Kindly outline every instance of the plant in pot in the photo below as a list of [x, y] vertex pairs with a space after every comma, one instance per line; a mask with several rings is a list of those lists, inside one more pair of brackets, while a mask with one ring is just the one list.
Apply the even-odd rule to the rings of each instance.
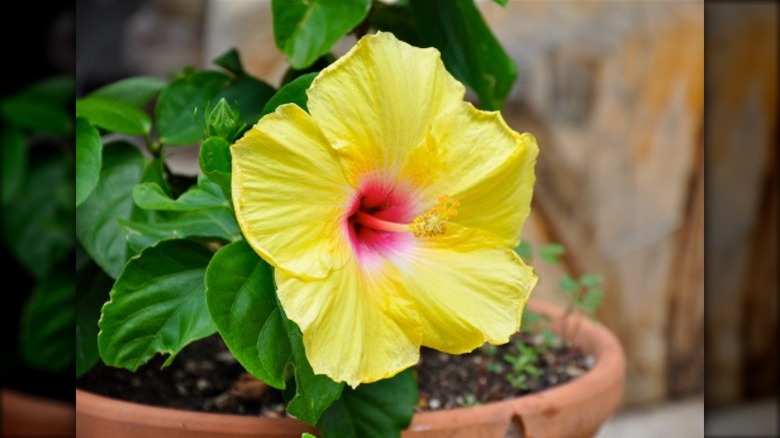
[[[470, 0], [394, 4], [358, 0], [333, 4], [273, 1], [275, 39], [293, 66], [279, 90], [247, 74], [235, 50], [214, 61], [220, 70], [185, 69], [168, 82], [150, 78], [130, 78], [94, 91], [77, 101], [77, 236], [89, 259], [78, 280], [86, 303], [77, 330], [97, 334], [79, 344], [77, 373], [84, 388], [101, 382], [105, 366], [89, 371], [97, 362], [138, 373], [147, 362], [174, 369], [188, 352], [186, 345], [222, 341], [245, 374], [238, 384], [299, 420], [218, 416], [140, 407], [77, 390], [77, 429], [80, 436], [161, 436], [188, 431], [193, 436], [297, 436], [306, 431], [329, 436], [396, 436], [402, 433], [434, 436], [453, 417], [414, 415], [420, 396], [415, 368], [423, 347], [450, 354], [465, 354], [486, 344], [506, 344], [520, 326], [521, 314], [537, 278], [514, 250], [530, 208], [537, 148], [534, 136], [512, 132], [497, 111], [482, 111], [464, 101], [465, 83], [477, 93], [483, 109], [498, 110], [515, 77], [515, 67], [493, 37]], [[168, 148], [200, 143], [197, 179], [174, 174], [165, 162]], [[490, 403], [466, 410], [487, 412], [492, 423], [516, 418], [515, 404]], [[353, 29], [359, 42], [337, 61], [327, 53], [336, 41]], [[122, 382], [135, 393], [149, 374], [141, 373]], [[517, 359], [516, 379], [528, 368], [527, 357]], [[156, 96], [153, 119], [143, 111]], [[209, 380], [195, 379], [194, 387], [209, 388]], [[580, 425], [584, 434], [592, 431], [591, 423]], [[185, 396], [193, 391], [185, 385], [178, 390]]]
[[0, 108], [2, 119], [2, 254], [5, 272], [12, 275], [5, 292], [3, 361], [0, 370], [2, 381], [0, 385], [2, 419], [0, 433], [4, 436], [66, 436], [73, 433], [73, 396], [71, 382], [75, 360], [73, 335], [75, 287], [72, 266], [77, 249], [73, 233], [73, 184], [74, 162], [73, 121], [68, 109], [74, 95], [73, 80], [65, 78], [52, 78], [29, 86], [3, 99]]

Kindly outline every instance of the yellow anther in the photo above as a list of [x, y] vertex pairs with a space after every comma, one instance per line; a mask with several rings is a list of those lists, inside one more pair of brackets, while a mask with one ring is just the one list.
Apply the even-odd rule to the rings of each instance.
[[444, 234], [446, 231], [446, 223], [451, 216], [457, 215], [457, 208], [461, 203], [456, 200], [450, 200], [449, 195], [444, 195], [438, 198], [439, 204], [421, 215], [416, 217], [409, 225], [415, 237], [431, 237]]

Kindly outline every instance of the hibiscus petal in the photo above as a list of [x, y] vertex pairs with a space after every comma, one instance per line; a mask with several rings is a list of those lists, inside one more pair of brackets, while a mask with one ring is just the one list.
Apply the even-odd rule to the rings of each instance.
[[354, 388], [359, 384], [377, 381], [394, 375], [418, 361], [421, 334], [418, 316], [413, 303], [404, 297], [408, 295], [396, 267], [386, 262], [369, 271], [359, 268], [355, 260], [332, 272], [326, 279], [306, 281], [276, 270], [277, 294], [288, 318], [295, 322], [301, 329], [307, 358], [316, 374], [325, 374], [335, 381], [343, 381]]
[[342, 153], [347, 164], [345, 168], [352, 183], [358, 186], [362, 175], [381, 174], [392, 179], [406, 160], [409, 151], [423, 140], [434, 118], [448, 107], [463, 101], [465, 88], [446, 71], [437, 50], [416, 48], [398, 40], [390, 32], [365, 36], [344, 56], [320, 73], [308, 90], [308, 109], [332, 145]]
[[529, 213], [535, 176], [534, 171], [538, 150], [535, 138], [529, 133], [518, 134], [506, 125], [499, 112], [487, 112], [478, 110], [466, 101], [442, 114], [434, 122], [428, 138], [411, 152], [399, 179], [410, 181], [422, 195], [420, 203], [434, 206], [438, 197], [446, 194], [460, 202], [457, 215], [450, 220], [459, 224], [489, 232], [499, 239], [503, 245], [513, 247], [519, 243], [522, 227]]
[[422, 345], [449, 353], [458, 354], [470, 351], [486, 342], [497, 344], [506, 343], [519, 328], [522, 310], [537, 280], [536, 275], [512, 250], [496, 246], [494, 241], [484, 233], [449, 223], [446, 235], [421, 240], [412, 252], [399, 261], [411, 297], [416, 303], [422, 325], [423, 335]]
[[232, 146], [232, 189], [234, 206], [240, 227], [246, 239], [261, 256], [274, 266], [305, 278], [323, 278], [332, 270], [343, 266], [350, 255], [347, 237], [343, 231], [343, 218], [350, 200], [351, 190], [346, 181], [338, 158], [310, 116], [296, 105], [286, 104], [262, 119], [240, 140]]

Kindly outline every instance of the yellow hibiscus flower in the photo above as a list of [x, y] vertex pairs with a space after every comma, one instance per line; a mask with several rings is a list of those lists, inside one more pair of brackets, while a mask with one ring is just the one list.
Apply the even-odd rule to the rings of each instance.
[[538, 277], [512, 250], [519, 242], [522, 226], [529, 213], [538, 148], [533, 135], [512, 132], [498, 112], [483, 112], [464, 101], [465, 88], [444, 69], [438, 50], [415, 48], [386, 33], [365, 36], [348, 53], [319, 74], [308, 90], [308, 113], [294, 104], [284, 104], [262, 119], [233, 146], [233, 200], [241, 231], [257, 253], [275, 267], [276, 292], [288, 318], [300, 327], [307, 357], [314, 371], [353, 386], [387, 378], [418, 362], [420, 345], [455, 354], [471, 351], [485, 342], [502, 344], [519, 328], [521, 312]]

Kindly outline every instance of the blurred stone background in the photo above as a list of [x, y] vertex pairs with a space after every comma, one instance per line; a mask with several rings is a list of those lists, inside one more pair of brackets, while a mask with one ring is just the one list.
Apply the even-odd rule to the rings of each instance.
[[[777, 342], [777, 166], [775, 161], [777, 136], [776, 75], [776, 55], [777, 8], [770, 3], [737, 8], [725, 3], [705, 10], [703, 2], [510, 1], [505, 9], [487, 0], [478, 2], [483, 15], [520, 70], [503, 115], [515, 130], [532, 132], [541, 144], [533, 213], [527, 232], [532, 243], [561, 242], [569, 249], [563, 268], [539, 267], [542, 281], [536, 296], [560, 300], [554, 292], [559, 274], [603, 273], [605, 301], [598, 318], [618, 335], [626, 350], [628, 374], [624, 405], [628, 407], [702, 394], [706, 374], [708, 400], [721, 405], [770, 394], [776, 386]], [[201, 68], [230, 47], [237, 46], [249, 72], [277, 87], [287, 66], [274, 44], [269, 1], [229, 0], [78, 0], [77, 73], [81, 93], [120, 77], [140, 74], [161, 76], [190, 64]], [[704, 116], [704, 99], [715, 94], [704, 81], [705, 41], [712, 50], [707, 52], [708, 73], [727, 84]], [[705, 18], [728, 30], [705, 38]], [[716, 225], [708, 226], [706, 248], [704, 213], [720, 217]], [[343, 54], [355, 41], [348, 36], [334, 49]], [[198, 171], [183, 152], [181, 168]], [[707, 304], [705, 313], [705, 250], [707, 255]], [[707, 193], [705, 197], [705, 158], [708, 164]]]

